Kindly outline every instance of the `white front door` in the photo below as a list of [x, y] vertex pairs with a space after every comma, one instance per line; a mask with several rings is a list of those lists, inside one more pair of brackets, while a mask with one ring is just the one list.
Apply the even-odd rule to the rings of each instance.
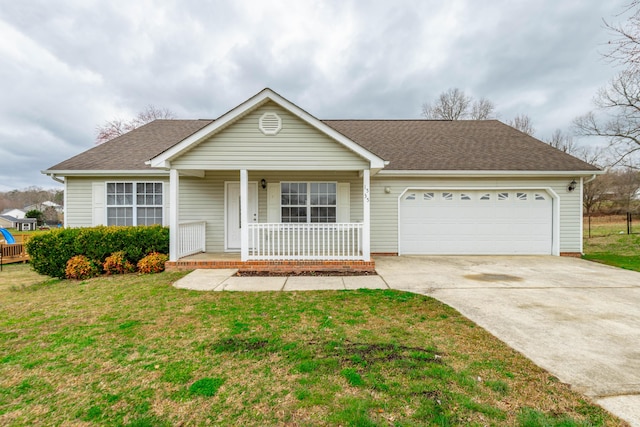
[[[241, 216], [240, 207], [240, 182], [228, 182], [226, 185], [226, 250], [239, 250], [241, 247], [241, 231], [240, 220]], [[258, 189], [256, 181], [248, 183], [248, 222], [258, 222], [258, 206], [257, 195]]]

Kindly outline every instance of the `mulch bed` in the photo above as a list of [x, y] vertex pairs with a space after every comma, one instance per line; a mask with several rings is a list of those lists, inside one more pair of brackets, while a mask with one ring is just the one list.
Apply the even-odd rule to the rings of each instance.
[[345, 271], [341, 270], [331, 271], [268, 271], [240, 270], [234, 275], [242, 277], [271, 277], [294, 276], [368, 276], [377, 275], [376, 271]]

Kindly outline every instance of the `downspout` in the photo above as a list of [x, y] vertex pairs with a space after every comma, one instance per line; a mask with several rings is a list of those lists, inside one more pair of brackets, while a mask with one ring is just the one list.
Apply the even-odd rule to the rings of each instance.
[[[596, 179], [597, 175], [593, 174], [588, 180], [583, 180], [583, 182], [581, 188], [581, 210], [582, 214], [581, 223], [581, 234], [580, 251], [584, 256], [584, 249], [583, 245], [584, 239], [584, 226], [583, 213], [584, 203], [583, 205], [584, 197], [584, 185]], [[589, 233], [591, 229], [591, 217], [589, 214]]]
[[593, 174], [588, 180], [584, 181], [583, 180], [583, 185], [588, 183], [596, 179], [597, 175], [595, 174]]
[[65, 184], [65, 180], [57, 177], [55, 174], [46, 174], [55, 181], [62, 184]]

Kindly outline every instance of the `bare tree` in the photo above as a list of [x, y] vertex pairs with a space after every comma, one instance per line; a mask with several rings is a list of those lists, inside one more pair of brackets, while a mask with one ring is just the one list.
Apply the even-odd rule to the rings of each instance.
[[638, 71], [640, 64], [640, 9], [637, 8], [640, 4], [640, 0], [633, 0], [627, 6], [623, 13], [635, 10], [625, 23], [621, 24], [612, 24], [605, 22], [605, 27], [612, 32], [614, 39], [609, 41], [610, 51], [603, 55], [612, 61], [623, 65], [632, 71]]
[[629, 167], [625, 167], [612, 172], [612, 182], [614, 201], [619, 210], [626, 212], [630, 212], [632, 209], [632, 203], [635, 199], [640, 188], [640, 174], [636, 168]]
[[433, 104], [429, 103], [423, 104], [422, 115], [428, 119], [451, 120], [471, 119], [474, 120], [483, 120], [495, 118], [495, 105], [485, 97], [475, 100], [470, 96], [465, 95], [464, 91], [457, 88], [451, 88], [445, 92], [441, 93]]
[[159, 108], [149, 104], [145, 109], [137, 114], [136, 117], [130, 120], [126, 121], [122, 119], [114, 119], [106, 122], [102, 125], [96, 127], [96, 137], [95, 144], [98, 145], [108, 141], [124, 134], [145, 124], [157, 119], [171, 119], [175, 118], [175, 114], [171, 111], [165, 108]]
[[582, 116], [576, 118], [573, 123], [577, 133], [581, 135], [602, 137], [608, 141], [612, 154], [616, 157], [615, 164], [623, 164], [635, 159], [640, 148], [640, 0], [633, 0], [627, 6], [623, 13], [633, 11], [632, 15], [625, 23], [617, 25], [605, 23], [606, 27], [614, 33], [614, 39], [609, 42], [610, 51], [603, 56], [627, 68], [621, 72], [604, 87], [599, 90], [594, 99], [595, 109]]
[[573, 123], [577, 133], [586, 136], [597, 136], [607, 138], [611, 149], [616, 156], [616, 163], [624, 163], [628, 158], [632, 158], [640, 149], [640, 73], [625, 71], [617, 75], [607, 86], [599, 90], [594, 101], [597, 109], [575, 119]]
[[[583, 202], [584, 214], [588, 219], [588, 237], [591, 238], [591, 220], [593, 213], [599, 210], [601, 206], [607, 199], [607, 195], [611, 186], [611, 180], [606, 176], [601, 175], [586, 180], [583, 185]], [[588, 163], [601, 168], [606, 164], [605, 150], [597, 147], [581, 147], [575, 155]]]
[[433, 105], [426, 103], [423, 106], [423, 115], [429, 119], [452, 120], [457, 120], [465, 118], [468, 113], [468, 109], [471, 102], [472, 98], [468, 96], [462, 91], [457, 88], [453, 88], [440, 94], [437, 100]]
[[495, 109], [494, 103], [484, 97], [474, 101], [472, 105], [470, 114], [470, 118], [474, 120], [483, 120], [492, 119], [496, 118]]
[[548, 140], [544, 141], [553, 147], [558, 149], [566, 153], [582, 157], [580, 152], [583, 148], [578, 145], [570, 134], [565, 133], [560, 129], [556, 129]]
[[509, 125], [526, 134], [533, 136], [535, 130], [533, 127], [531, 119], [528, 115], [524, 114], [517, 114], [513, 119], [508, 122]]

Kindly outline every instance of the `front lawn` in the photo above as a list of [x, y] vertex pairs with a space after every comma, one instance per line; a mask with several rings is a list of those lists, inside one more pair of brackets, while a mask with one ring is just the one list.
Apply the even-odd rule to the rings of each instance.
[[614, 266], [631, 270], [640, 271], [640, 234], [623, 234], [626, 232], [620, 230], [626, 227], [626, 223], [619, 221], [615, 223], [603, 221], [592, 223], [592, 238], [585, 237], [584, 242], [584, 259], [595, 261]]
[[625, 425], [585, 399], [449, 307], [429, 297], [389, 290], [257, 293], [199, 292], [174, 289], [170, 284], [185, 273], [102, 277], [82, 282], [49, 280], [30, 274], [28, 265], [11, 265], [0, 274], [0, 380], [0, 425], [97, 425], [166, 426], [174, 425], [419, 426], [425, 425], [618, 426]]

